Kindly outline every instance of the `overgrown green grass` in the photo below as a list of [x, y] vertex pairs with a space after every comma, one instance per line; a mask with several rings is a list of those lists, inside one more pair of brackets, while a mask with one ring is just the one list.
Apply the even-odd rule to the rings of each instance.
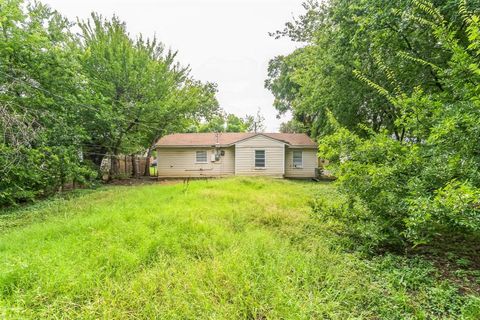
[[313, 218], [309, 204], [312, 197], [319, 193], [334, 199], [336, 195], [334, 185], [262, 179], [233, 178], [222, 180], [196, 181], [187, 184], [105, 188], [66, 200], [47, 201], [32, 207], [7, 212], [0, 221], [0, 317], [13, 318], [198, 319], [409, 319], [457, 318], [476, 319], [480, 311], [480, 300], [473, 293], [462, 293], [451, 283], [438, 279], [438, 271], [425, 261], [387, 256], [368, 261], [341, 249], [317, 217]]

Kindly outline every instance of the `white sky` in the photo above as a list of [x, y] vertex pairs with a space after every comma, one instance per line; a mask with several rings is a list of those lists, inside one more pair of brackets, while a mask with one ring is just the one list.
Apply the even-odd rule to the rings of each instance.
[[301, 0], [136, 0], [42, 0], [71, 20], [88, 18], [91, 12], [95, 11], [109, 18], [114, 14], [127, 23], [128, 30], [133, 37], [140, 33], [149, 37], [155, 34], [166, 46], [179, 51], [178, 61], [185, 65], [190, 64], [194, 78], [204, 81], [217, 82], [219, 91], [217, 97], [221, 105], [227, 112], [242, 116], [255, 113], [259, 107], [266, 120], [267, 131], [274, 132], [278, 131], [281, 120], [276, 119], [276, 112], [272, 105], [273, 97], [268, 90], [264, 89], [264, 81], [267, 76], [268, 61], [276, 55], [289, 53], [300, 45], [285, 39], [276, 40], [268, 36], [268, 32], [283, 29], [284, 24], [294, 16], [302, 12]]

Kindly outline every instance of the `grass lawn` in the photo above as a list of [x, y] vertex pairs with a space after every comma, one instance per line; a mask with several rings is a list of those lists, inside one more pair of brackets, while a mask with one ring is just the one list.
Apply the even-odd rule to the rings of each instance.
[[319, 193], [336, 198], [333, 184], [240, 178], [222, 180], [194, 181], [188, 184], [105, 187], [95, 191], [87, 191], [67, 199], [48, 200], [29, 207], [4, 212], [0, 217], [0, 318], [22, 318], [187, 319], [448, 319], [456, 318], [477, 319], [480, 313], [480, 300], [474, 292], [465, 292], [449, 281], [440, 279], [438, 271], [429, 263], [420, 259], [407, 259], [390, 255], [369, 259], [342, 249], [318, 217], [312, 216], [309, 204], [311, 198]]

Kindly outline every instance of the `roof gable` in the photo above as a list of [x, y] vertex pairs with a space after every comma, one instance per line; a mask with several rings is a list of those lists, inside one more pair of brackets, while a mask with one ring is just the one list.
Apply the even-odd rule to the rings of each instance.
[[258, 137], [263, 137], [276, 142], [284, 144], [289, 144], [287, 143], [289, 142], [278, 139], [272, 137], [267, 134], [261, 133], [260, 133], [247, 137], [235, 142], [235, 144], [239, 144]]

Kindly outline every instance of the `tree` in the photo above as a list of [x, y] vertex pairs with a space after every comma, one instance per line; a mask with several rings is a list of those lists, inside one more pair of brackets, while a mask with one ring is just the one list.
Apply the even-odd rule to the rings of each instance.
[[182, 83], [178, 83], [176, 88], [172, 89], [165, 103], [162, 108], [155, 109], [150, 113], [146, 122], [149, 126], [144, 126], [139, 132], [139, 136], [134, 139], [138, 144], [139, 141], [142, 150], [147, 150], [147, 159], [144, 171], [145, 176], [150, 176], [150, 157], [157, 141], [163, 136], [171, 133], [184, 131], [200, 119], [208, 117], [218, 113], [218, 102], [215, 96], [217, 91], [217, 86], [212, 83], [208, 83], [204, 84], [198, 81], [187, 79]]
[[466, 3], [460, 3], [457, 15], [463, 17], [464, 34], [458, 32], [459, 26], [455, 24], [455, 19], [449, 20], [431, 3], [418, 0], [413, 2], [413, 7], [402, 15], [404, 19], [418, 23], [438, 44], [438, 56], [448, 53], [449, 59], [442, 67], [427, 59], [436, 53], [432, 52], [424, 59], [407, 52], [399, 52], [399, 57], [434, 69], [441, 90], [432, 91], [430, 82], [424, 79], [424, 83], [407, 91], [395, 89], [402, 71], [384, 69], [385, 62], [378, 60], [379, 73], [387, 74], [394, 89], [387, 88], [358, 71], [357, 77], [380, 96], [389, 101], [396, 111], [395, 127], [402, 128], [403, 138], [399, 139], [386, 129], [379, 132], [371, 130], [368, 136], [360, 136], [343, 126], [330, 115], [330, 121], [335, 131], [321, 140], [320, 154], [333, 162], [332, 168], [339, 179], [339, 184], [349, 202], [348, 212], [338, 212], [339, 216], [348, 217], [348, 225], [354, 229], [366, 230], [365, 225], [370, 225], [369, 232], [361, 235], [356, 232], [356, 237], [368, 238], [369, 245], [392, 247], [430, 243], [449, 236], [476, 236], [480, 230], [480, 175], [478, 169], [480, 165], [480, 107], [477, 90], [480, 86], [480, 60], [478, 55], [480, 46], [480, 16], [470, 13]]
[[222, 112], [212, 117], [206, 121], [201, 121], [194, 127], [189, 131], [198, 132], [262, 132], [264, 129], [264, 117], [261, 115], [260, 110], [258, 110], [256, 116], [248, 115], [242, 118], [237, 116], [233, 114], [229, 114]]
[[260, 132], [264, 132], [265, 130], [265, 119], [261, 112], [261, 111], [260, 107], [255, 115], [256, 116], [248, 115], [245, 117], [245, 121], [248, 129], [246, 130], [249, 132], [256, 132], [254, 133]]
[[289, 120], [291, 121], [281, 123], [280, 128], [280, 132], [283, 133], [304, 133], [305, 130], [302, 123], [298, 123], [300, 122], [293, 120]]
[[[394, 105], [382, 95], [378, 95], [375, 89], [364, 84], [355, 74], [355, 69], [372, 81], [391, 91], [401, 91], [411, 95], [415, 87], [421, 85], [426, 92], [435, 93], [444, 91], [437, 71], [432, 65], [443, 67], [447, 66], [451, 53], [439, 47], [437, 42], [425, 29], [418, 20], [404, 18], [403, 13], [413, 11], [414, 5], [408, 0], [386, 2], [379, 0], [332, 0], [327, 3], [310, 1], [305, 4], [306, 13], [288, 24], [285, 29], [275, 34], [277, 36], [287, 36], [296, 41], [306, 42], [306, 45], [287, 56], [279, 56], [270, 61], [266, 86], [275, 96], [274, 105], [280, 114], [291, 111], [295, 120], [303, 124], [307, 133], [315, 137], [329, 134], [333, 130], [327, 120], [327, 108], [341, 124], [361, 136], [368, 136], [368, 128], [376, 132], [386, 130], [400, 140], [405, 136], [404, 128], [397, 125], [398, 111]], [[436, 1], [441, 13], [452, 22], [452, 26], [459, 35], [458, 41], [465, 44], [466, 38], [463, 22], [454, 5], [459, 1]], [[414, 59], [427, 59], [431, 64], [417, 63]], [[478, 7], [480, 3], [476, 0], [469, 3], [472, 8]], [[427, 13], [417, 13], [420, 19], [427, 19]], [[407, 53], [412, 59], [404, 59], [399, 52]], [[391, 76], [393, 71], [399, 69], [403, 72], [397, 72], [393, 82]]]
[[145, 39], [141, 35], [133, 40], [126, 30], [126, 25], [114, 16], [110, 21], [94, 13], [91, 19], [77, 23], [82, 35], [72, 32], [73, 24], [48, 7], [37, 2], [32, 4], [17, 0], [0, 1], [0, 193], [0, 206], [14, 204], [54, 193], [69, 183], [87, 183], [96, 177], [103, 158], [112, 155], [110, 179], [116, 175], [116, 164], [115, 157], [121, 154], [150, 154], [156, 140], [164, 134], [184, 130], [191, 124], [218, 112], [215, 84], [199, 82], [191, 77], [188, 69], [176, 62], [176, 52], [167, 51], [156, 39]]
[[83, 141], [87, 135], [81, 126], [83, 109], [81, 98], [83, 92], [82, 79], [77, 60], [77, 53], [74, 36], [69, 30], [71, 24], [58, 14], [40, 3], [24, 5], [22, 1], [1, 1], [0, 6], [2, 17], [0, 24], [0, 98], [1, 118], [3, 138], [0, 142], [0, 167], [9, 169], [2, 172], [0, 182], [0, 205], [13, 204], [56, 192], [68, 181], [77, 181], [84, 182], [91, 178], [91, 171], [79, 155]]
[[[91, 97], [90, 104], [95, 106], [88, 118], [93, 120], [86, 123], [91, 136], [89, 156], [98, 167], [105, 154], [112, 154], [110, 178], [115, 177], [117, 170], [116, 156], [122, 153], [134, 154], [147, 152], [148, 157], [156, 140], [164, 134], [177, 130], [188, 123], [189, 119], [200, 117], [215, 111], [218, 106], [215, 98], [216, 88], [213, 84], [203, 84], [190, 78], [188, 68], [183, 68], [175, 62], [176, 53], [164, 51], [164, 46], [155, 40], [144, 40], [142, 36], [133, 41], [126, 30], [126, 26], [116, 16], [109, 21], [96, 14], [92, 14], [91, 20], [79, 23], [83, 34], [82, 50], [83, 54], [81, 62], [90, 86], [96, 94]], [[144, 172], [148, 174], [149, 170], [145, 168]]]

